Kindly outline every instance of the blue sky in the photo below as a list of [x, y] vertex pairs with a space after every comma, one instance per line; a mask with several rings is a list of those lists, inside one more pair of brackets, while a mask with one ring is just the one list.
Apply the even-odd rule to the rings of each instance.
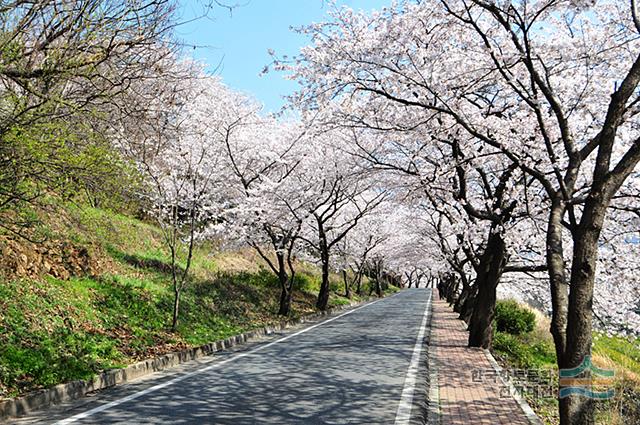
[[[195, 49], [187, 49], [188, 54], [209, 64], [209, 70], [221, 76], [227, 85], [237, 90], [251, 94], [265, 105], [267, 111], [276, 112], [283, 104], [282, 96], [296, 90], [297, 83], [285, 80], [280, 73], [271, 72], [263, 76], [259, 75], [264, 66], [270, 62], [269, 49], [273, 49], [278, 56], [286, 55], [290, 57], [296, 54], [302, 46], [308, 44], [308, 39], [293, 32], [288, 28], [326, 20], [329, 5], [326, 0], [225, 0], [226, 4], [238, 3], [242, 5], [234, 9], [231, 14], [227, 9], [215, 8], [208, 18], [201, 19], [179, 26], [178, 35], [186, 44], [199, 46]], [[338, 0], [337, 5], [346, 5], [356, 10], [366, 10], [379, 9], [391, 3], [391, 0]], [[201, 4], [205, 0], [181, 0], [181, 11], [182, 20], [187, 20], [198, 15], [202, 10]]]

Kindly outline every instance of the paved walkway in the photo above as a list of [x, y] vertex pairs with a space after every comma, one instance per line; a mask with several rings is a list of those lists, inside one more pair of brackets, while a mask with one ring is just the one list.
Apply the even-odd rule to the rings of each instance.
[[464, 322], [458, 319], [458, 314], [453, 312], [445, 300], [438, 300], [437, 292], [434, 292], [431, 350], [435, 350], [434, 355], [438, 373], [438, 382], [442, 425], [463, 424], [491, 424], [528, 425], [529, 421], [517, 403], [512, 397], [504, 395], [505, 389], [502, 382], [493, 369], [483, 350], [479, 349], [467, 348], [468, 333], [465, 329]]

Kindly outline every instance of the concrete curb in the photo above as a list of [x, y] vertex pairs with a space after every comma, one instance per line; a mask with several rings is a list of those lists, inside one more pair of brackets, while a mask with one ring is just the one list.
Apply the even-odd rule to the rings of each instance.
[[427, 315], [426, 329], [423, 340], [423, 349], [420, 357], [418, 377], [424, 377], [424, 380], [417, 380], [414, 390], [412, 410], [409, 425], [415, 425], [436, 424], [432, 420], [430, 412], [432, 408], [431, 394], [432, 386], [431, 370], [433, 362], [430, 348], [432, 335], [431, 331], [433, 312], [433, 306], [434, 296], [432, 292]]
[[0, 421], [19, 416], [60, 403], [81, 398], [88, 393], [126, 383], [134, 379], [173, 367], [185, 362], [208, 356], [216, 352], [241, 344], [258, 337], [270, 335], [276, 332], [349, 309], [372, 302], [375, 298], [369, 298], [361, 302], [352, 302], [347, 305], [338, 306], [325, 311], [304, 316], [299, 319], [283, 321], [275, 325], [268, 326], [232, 336], [226, 339], [212, 342], [201, 346], [170, 353], [157, 357], [138, 362], [121, 369], [114, 369], [103, 372], [89, 380], [77, 380], [27, 394], [17, 398], [0, 401]]
[[435, 335], [432, 331], [433, 319], [433, 303], [435, 300], [437, 294], [435, 290], [432, 294], [431, 310], [429, 322], [428, 347], [428, 383], [429, 387], [428, 394], [427, 424], [438, 425], [441, 423], [440, 401], [438, 378], [438, 367], [435, 352], [432, 348], [435, 341]]
[[510, 395], [514, 398], [525, 415], [531, 425], [544, 425], [540, 418], [535, 413], [531, 407], [527, 402], [520, 394], [515, 387], [510, 379], [505, 379], [504, 375], [502, 372], [503, 368], [498, 364], [496, 360], [488, 349], [483, 349], [486, 357], [496, 372], [503, 384], [509, 388]]

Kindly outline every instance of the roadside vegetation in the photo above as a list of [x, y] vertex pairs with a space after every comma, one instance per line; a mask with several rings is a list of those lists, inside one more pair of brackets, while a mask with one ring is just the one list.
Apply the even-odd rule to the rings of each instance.
[[[200, 345], [282, 320], [277, 314], [279, 297], [278, 280], [250, 248], [221, 252], [209, 242], [194, 249], [192, 278], [183, 295], [181, 320], [175, 332], [170, 330], [173, 296], [171, 289], [169, 260], [164, 250], [161, 231], [156, 226], [124, 214], [76, 203], [61, 202], [59, 198], [49, 198], [47, 208], [28, 212], [40, 222], [30, 232], [35, 237], [51, 236], [47, 242], [57, 246], [64, 245], [77, 257], [65, 259], [71, 264], [83, 262], [82, 255], [90, 257], [91, 269], [86, 273], [55, 272], [60, 278], [49, 274], [5, 277], [0, 279], [0, 398], [10, 397], [71, 380], [88, 378], [101, 371], [126, 365], [138, 360], [187, 347]], [[321, 271], [316, 265], [303, 261], [297, 261], [299, 271], [295, 279], [291, 319], [316, 311], [315, 304], [321, 280]], [[345, 298], [341, 277], [332, 273], [329, 307], [365, 299], [369, 293], [369, 280], [365, 278], [361, 294], [353, 293], [351, 299]], [[0, 232], [0, 247], [22, 245], [28, 263], [34, 261], [33, 244]]]
[[[587, 359], [624, 368], [619, 399], [611, 401], [606, 411], [586, 397], [571, 395], [554, 402], [562, 425], [594, 425], [596, 417], [609, 421], [635, 422], [637, 341], [621, 335], [640, 336], [639, 222], [640, 176], [640, 23], [636, 2], [438, 0], [400, 1], [376, 13], [333, 7], [327, 21], [297, 29], [310, 40], [295, 58], [279, 57], [275, 50], [263, 72], [282, 71], [299, 84], [280, 114], [268, 114], [251, 95], [233, 90], [191, 57], [191, 47], [179, 39], [180, 3], [176, 0], [8, 0], [0, 7], [0, 308], [0, 383], [4, 397], [90, 374], [146, 356], [215, 339], [274, 320], [281, 320], [374, 293], [381, 297], [390, 287], [419, 286], [422, 279], [433, 283], [469, 326], [468, 346], [494, 350], [513, 365], [576, 369]], [[498, 288], [508, 285], [510, 294], [550, 310], [551, 321], [532, 324], [533, 316], [513, 303], [501, 305], [494, 325]], [[192, 1], [204, 18], [226, 2]]]
[[[391, 226], [384, 232], [381, 205], [390, 195], [353, 157], [306, 124], [268, 116], [251, 97], [233, 91], [189, 57], [174, 30], [179, 23], [178, 3], [172, 0], [89, 0], [85, 1], [43, 0], [31, 2], [5, 2], [0, 16], [0, 399], [75, 379], [161, 353], [208, 342], [267, 324], [388, 292], [402, 285], [399, 268], [388, 263], [399, 258], [382, 249], [382, 241], [395, 234]], [[206, 15], [222, 5], [205, 2], [191, 2]]]
[[[523, 391], [525, 397], [536, 413], [544, 420], [545, 424], [559, 424], [558, 402], [555, 396], [558, 390], [558, 372], [552, 336], [549, 331], [550, 319], [540, 312], [513, 300], [497, 301], [495, 323], [496, 330], [493, 343], [492, 352], [500, 364], [507, 369], [531, 371], [541, 377], [540, 381], [531, 378], [517, 379], [514, 384], [528, 386], [528, 390]], [[614, 384], [598, 389], [605, 390], [612, 387], [615, 391], [613, 399], [597, 403], [596, 423], [615, 425], [634, 424], [640, 422], [640, 340], [595, 332], [592, 361], [596, 367], [615, 371]]]

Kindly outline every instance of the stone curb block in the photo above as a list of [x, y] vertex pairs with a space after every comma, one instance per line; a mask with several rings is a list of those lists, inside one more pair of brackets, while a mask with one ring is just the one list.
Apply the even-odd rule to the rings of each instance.
[[432, 384], [431, 380], [433, 363], [431, 346], [433, 336], [431, 330], [433, 315], [433, 292], [430, 301], [428, 301], [428, 312], [426, 312], [427, 317], [425, 333], [422, 340], [422, 350], [419, 361], [417, 377], [414, 388], [410, 417], [406, 425], [437, 425], [437, 422], [431, 422], [432, 398], [431, 394]]
[[515, 387], [510, 379], [505, 379], [502, 373], [502, 367], [501, 367], [488, 349], [483, 349], [486, 357], [496, 372], [503, 384], [509, 388], [510, 395], [513, 397], [525, 415], [531, 425], [543, 425], [543, 423], [539, 417], [535, 413], [531, 407], [527, 402], [520, 394]]
[[149, 374], [176, 366], [182, 363], [204, 357], [237, 345], [243, 344], [249, 340], [262, 336], [267, 336], [290, 327], [327, 316], [339, 311], [370, 302], [374, 298], [369, 298], [361, 302], [351, 302], [347, 305], [338, 306], [325, 311], [304, 316], [297, 320], [282, 321], [278, 324], [253, 330], [221, 340], [212, 342], [201, 346], [170, 353], [157, 357], [138, 362], [121, 369], [108, 370], [88, 380], [77, 380], [55, 386], [12, 399], [0, 401], [0, 422], [12, 417], [24, 415], [35, 410], [44, 408], [67, 401], [75, 400], [91, 392], [115, 386]]
[[432, 327], [434, 316], [434, 303], [436, 299], [437, 293], [434, 289], [432, 293], [432, 299], [430, 317], [429, 321], [428, 348], [428, 397], [427, 424], [438, 425], [441, 423], [440, 401], [438, 375], [438, 365], [435, 350], [431, 348], [435, 346], [436, 340]]

